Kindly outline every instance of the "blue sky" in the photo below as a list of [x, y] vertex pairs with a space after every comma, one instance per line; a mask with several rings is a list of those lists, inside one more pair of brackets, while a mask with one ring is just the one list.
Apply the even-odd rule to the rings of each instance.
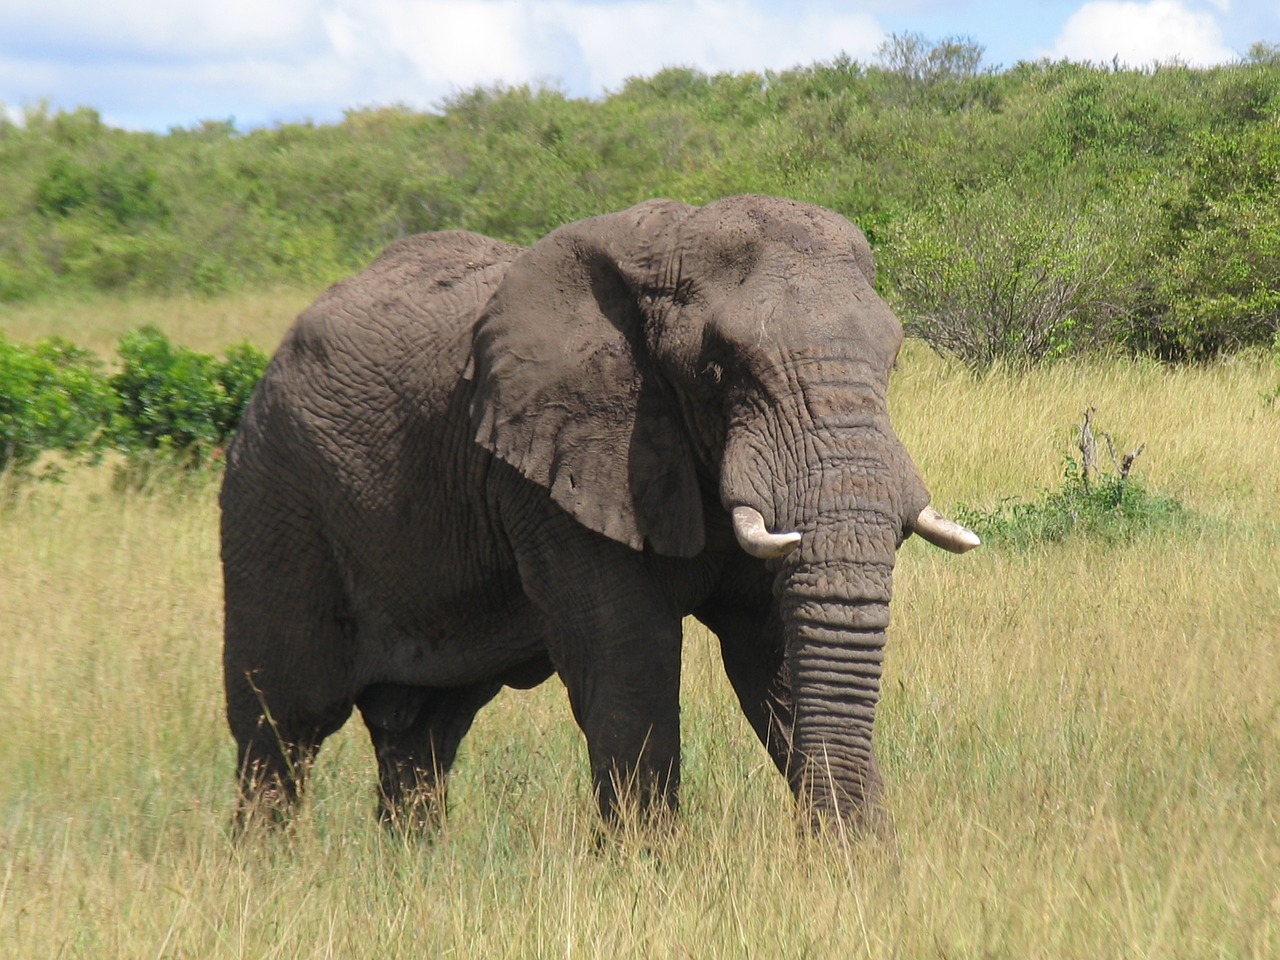
[[999, 66], [1046, 57], [1144, 66], [1172, 59], [1201, 66], [1240, 59], [1255, 40], [1280, 44], [1280, 0], [689, 0], [111, 0], [0, 0], [0, 108], [14, 118], [42, 102], [57, 110], [91, 105], [113, 126], [161, 131], [206, 120], [233, 120], [240, 129], [299, 120], [336, 121], [347, 108], [398, 103], [424, 109], [479, 83], [550, 82], [574, 96], [596, 96], [619, 87], [628, 76], [652, 74], [666, 65], [689, 65], [708, 72], [780, 69], [846, 54], [873, 63], [876, 49], [889, 33], [917, 32], [932, 40], [963, 34], [986, 47], [986, 65]]

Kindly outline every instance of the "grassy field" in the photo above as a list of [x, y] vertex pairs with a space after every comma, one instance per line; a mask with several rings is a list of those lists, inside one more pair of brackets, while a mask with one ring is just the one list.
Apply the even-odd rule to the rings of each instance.
[[151, 298], [97, 297], [86, 299], [55, 299], [17, 307], [0, 307], [0, 332], [13, 339], [27, 342], [55, 334], [94, 350], [106, 358], [112, 355], [121, 335], [147, 324], [155, 324], [182, 346], [207, 352], [219, 352], [233, 343], [248, 340], [264, 350], [274, 349], [292, 319], [318, 295], [319, 289], [284, 288], [272, 291], [242, 291], [214, 299], [187, 295]]
[[[892, 398], [895, 421], [944, 509], [1056, 487], [1079, 413], [1090, 404], [1125, 449], [1147, 442], [1136, 471], [1150, 487], [1183, 500], [1196, 519], [1168, 535], [1117, 545], [1080, 541], [1022, 551], [988, 548], [958, 559], [909, 541], [900, 555], [884, 697], [877, 733], [897, 836], [890, 841], [800, 835], [787, 792], [737, 711], [709, 635], [692, 623], [687, 632], [683, 817], [669, 836], [598, 841], [583, 746], [558, 683], [502, 696], [481, 714], [456, 767], [450, 821], [434, 843], [405, 845], [373, 824], [373, 757], [358, 721], [325, 744], [307, 811], [289, 834], [237, 845], [229, 839], [234, 751], [222, 717], [215, 482], [146, 495], [115, 490], [109, 464], [11, 494], [0, 513], [0, 953], [15, 958], [527, 957], [1272, 958], [1280, 955], [1280, 413], [1260, 401], [1276, 371], [1259, 359], [1184, 370], [1109, 361], [976, 379], [913, 344], [902, 357]], [[210, 302], [154, 302], [25, 311], [0, 318], [11, 337], [56, 332], [108, 349], [119, 331], [151, 319], [180, 343], [211, 350], [246, 336], [270, 348], [305, 293]]]

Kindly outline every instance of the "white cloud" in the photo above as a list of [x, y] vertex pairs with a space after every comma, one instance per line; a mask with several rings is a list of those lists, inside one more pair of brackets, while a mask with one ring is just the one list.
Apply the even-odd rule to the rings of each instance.
[[79, 0], [0, 0], [0, 102], [31, 104], [47, 98], [60, 108], [86, 104], [100, 108], [108, 122], [157, 128], [234, 115], [242, 126], [297, 118], [336, 119], [346, 107], [400, 102], [423, 108], [480, 83], [556, 82], [574, 96], [596, 96], [619, 87], [628, 76], [649, 75], [668, 65], [691, 65], [708, 72], [778, 69], [834, 57], [840, 50], [866, 62], [886, 35], [871, 10], [885, 6], [882, 0], [487, 0], [119, 0], [107, 5]]
[[871, 15], [842, 12], [838, 4], [807, 4], [801, 9], [769, 8], [751, 0], [628, 0], [607, 3], [584, 0], [554, 0], [534, 3], [527, 0], [373, 0], [332, 13], [327, 19], [334, 47], [350, 65], [383, 61], [389, 56], [404, 66], [427, 88], [463, 87], [494, 80], [562, 79], [572, 93], [594, 95], [618, 86], [629, 76], [652, 73], [666, 65], [693, 65], [708, 71], [781, 68], [831, 57], [841, 50], [868, 59], [885, 34]]
[[89, 60], [112, 60], [120, 58], [172, 61], [267, 54], [312, 43], [320, 37], [314, 9], [318, 0], [224, 0], [174, 3], [169, 0], [116, 0], [110, 4], [87, 3], [82, 0], [0, 0], [0, 23], [4, 23], [4, 47], [13, 53], [24, 49], [32, 55], [75, 53]]
[[[1225, 45], [1218, 20], [1212, 12], [1194, 10], [1183, 0], [1149, 0], [1145, 2], [1125, 2], [1121, 0], [1094, 0], [1085, 4], [1068, 19], [1048, 55], [1052, 57], [1107, 63], [1116, 57], [1129, 66], [1143, 66], [1175, 60], [1198, 66], [1227, 62], [1236, 58], [1236, 52]], [[1227, 11], [1227, 0], [1216, 0], [1212, 4], [1220, 11]]]
[[842, 50], [857, 59], [870, 60], [886, 33], [871, 14], [851, 12], [837, 4], [766, 7], [748, 0], [692, 0], [684, 4], [646, 2], [585, 6], [578, 11], [585, 14], [576, 25], [595, 87], [615, 87], [627, 77], [652, 72], [665, 65], [694, 65], [711, 72], [780, 69], [831, 57]]

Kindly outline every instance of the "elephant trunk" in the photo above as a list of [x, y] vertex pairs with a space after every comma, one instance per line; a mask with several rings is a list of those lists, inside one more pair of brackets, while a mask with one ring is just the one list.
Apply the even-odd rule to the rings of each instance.
[[[792, 788], [816, 820], [830, 816], [871, 827], [880, 815], [881, 783], [872, 746], [872, 731], [878, 702], [887, 627], [895, 540], [888, 536], [878, 559], [828, 559], [819, 551], [804, 557], [783, 575], [781, 609], [794, 707], [793, 754], [789, 771]], [[855, 536], [866, 550], [864, 523], [845, 521], [825, 530], [831, 539]], [[823, 539], [822, 528], [814, 536]]]
[[913, 462], [891, 428], [885, 408], [885, 384], [870, 379], [857, 361], [828, 358], [783, 365], [799, 388], [792, 394], [777, 386], [766, 401], [742, 405], [728, 438], [721, 481], [722, 502], [730, 509], [741, 549], [777, 565], [775, 588], [783, 630], [792, 709], [791, 754], [787, 771], [793, 791], [817, 821], [830, 816], [872, 829], [880, 825], [882, 790], [872, 740], [887, 632], [896, 551], [904, 536], [913, 531], [936, 545], [958, 551], [977, 546], [977, 537], [928, 508], [928, 493]]

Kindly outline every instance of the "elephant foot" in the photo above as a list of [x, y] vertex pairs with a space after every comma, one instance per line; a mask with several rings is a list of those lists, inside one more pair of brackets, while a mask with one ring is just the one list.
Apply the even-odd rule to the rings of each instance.
[[668, 830], [675, 821], [678, 808], [678, 775], [674, 771], [674, 761], [669, 761], [667, 765], [654, 769], [634, 769], [623, 771], [613, 764], [606, 770], [598, 770], [595, 776], [596, 798], [601, 819], [607, 831], [621, 833], [634, 831], [645, 834], [657, 834]]

